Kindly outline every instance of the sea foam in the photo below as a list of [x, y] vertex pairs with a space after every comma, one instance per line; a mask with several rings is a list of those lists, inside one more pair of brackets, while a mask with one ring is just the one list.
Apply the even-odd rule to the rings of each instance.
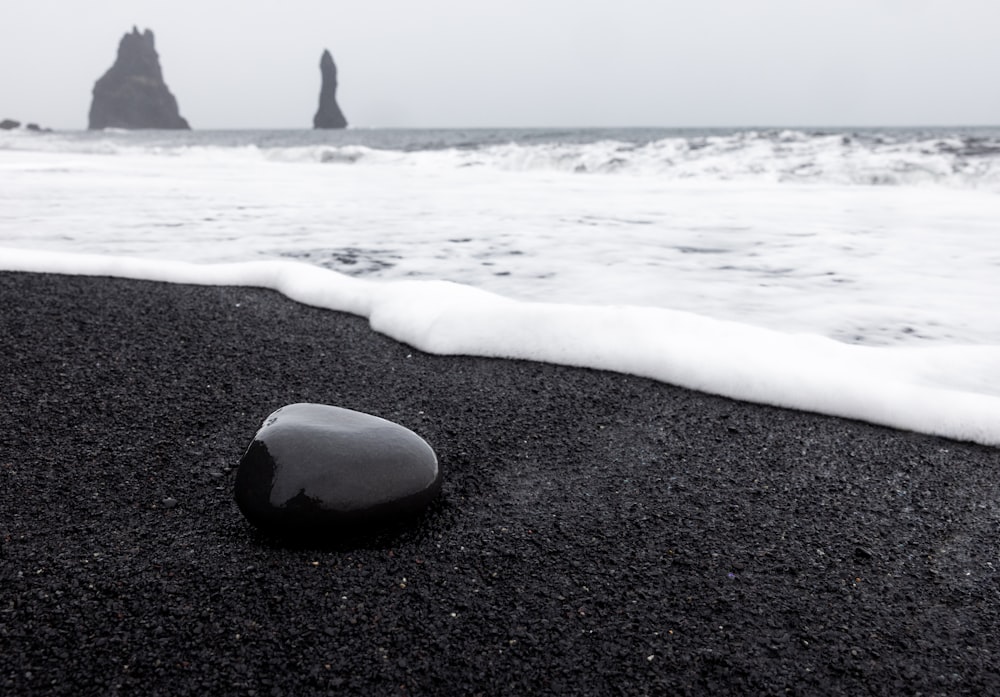
[[[1000, 214], [1000, 196], [983, 187], [873, 186], [733, 181], [728, 174], [743, 167], [746, 150], [772, 152], [783, 140], [717, 137], [742, 147], [705, 146], [696, 138], [676, 147], [697, 152], [713, 147], [720, 152], [698, 156], [717, 163], [718, 178], [525, 169], [502, 169], [492, 157], [495, 149], [508, 149], [518, 157], [564, 149], [589, 162], [609, 156], [607, 141], [579, 144], [553, 142], [418, 150], [336, 146], [273, 147], [269, 135], [174, 133], [87, 134], [64, 140], [34, 139], [5, 152], [0, 134], [0, 246], [212, 263], [284, 258], [378, 280], [445, 279], [523, 300], [573, 304], [657, 306], [789, 332], [805, 332], [858, 344], [1000, 344], [1000, 325], [995, 320], [1000, 240], [994, 233]], [[315, 147], [361, 159], [349, 164], [282, 160], [277, 155], [303, 154]], [[798, 149], [773, 161], [758, 156], [761, 167], [794, 168]], [[816, 137], [794, 146], [823, 153], [827, 137]], [[100, 142], [112, 145], [115, 154], [91, 152]], [[659, 143], [632, 144], [632, 156]], [[458, 166], [484, 157], [493, 165]]]
[[513, 300], [481, 289], [446, 281], [368, 280], [289, 260], [210, 264], [0, 248], [0, 270], [110, 276], [176, 283], [255, 286], [273, 289], [298, 302], [367, 317], [373, 329], [428, 353], [524, 359], [628, 373], [731, 398], [862, 420], [886, 426], [1000, 447], [1000, 346], [873, 347], [847, 344], [812, 334], [793, 334], [664, 308], [561, 304]]

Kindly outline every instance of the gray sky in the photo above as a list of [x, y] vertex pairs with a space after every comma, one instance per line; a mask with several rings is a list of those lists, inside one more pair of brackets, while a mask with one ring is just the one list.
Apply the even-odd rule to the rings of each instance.
[[8, 0], [0, 27], [0, 115], [62, 129], [85, 128], [93, 84], [112, 64], [120, 37], [134, 25], [154, 31], [165, 79], [193, 128], [309, 128], [318, 102], [320, 54], [329, 47], [341, 71], [338, 99], [352, 126], [419, 127], [978, 125], [1000, 125], [1000, 0], [239, 0]]

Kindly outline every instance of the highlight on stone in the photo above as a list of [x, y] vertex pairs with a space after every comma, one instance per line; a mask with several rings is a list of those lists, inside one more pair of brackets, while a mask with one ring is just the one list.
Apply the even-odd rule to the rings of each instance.
[[436, 455], [427, 442], [406, 427], [375, 416], [343, 408], [310, 403], [283, 406], [267, 417], [240, 461], [235, 484], [235, 498], [240, 509], [252, 525], [267, 533], [333, 537], [372, 530], [402, 522], [422, 512], [441, 490], [441, 474]]

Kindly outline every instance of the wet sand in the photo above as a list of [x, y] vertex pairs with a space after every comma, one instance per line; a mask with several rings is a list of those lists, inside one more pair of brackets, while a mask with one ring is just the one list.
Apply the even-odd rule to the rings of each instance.
[[[361, 318], [302, 306], [264, 289], [183, 286], [115, 279], [0, 273], [0, 692], [12, 695], [613, 694], [983, 694], [1000, 692], [1000, 450], [827, 417], [743, 403], [619, 374], [518, 361], [426, 355], [372, 332]], [[442, 497], [414, 527], [394, 534], [316, 549], [260, 538], [241, 516], [231, 495], [236, 464], [263, 418], [280, 405], [304, 401], [345, 406], [396, 421], [422, 435], [437, 451], [445, 476]]]

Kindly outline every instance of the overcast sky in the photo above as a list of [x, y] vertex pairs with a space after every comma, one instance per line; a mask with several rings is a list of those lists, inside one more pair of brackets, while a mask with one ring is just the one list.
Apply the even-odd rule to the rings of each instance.
[[340, 71], [339, 102], [353, 127], [414, 127], [1000, 125], [1000, 0], [239, 0], [6, 0], [0, 24], [0, 115], [62, 129], [85, 128], [93, 84], [112, 64], [120, 37], [134, 25], [153, 29], [166, 81], [193, 128], [309, 128], [318, 102], [320, 54], [329, 47]]

